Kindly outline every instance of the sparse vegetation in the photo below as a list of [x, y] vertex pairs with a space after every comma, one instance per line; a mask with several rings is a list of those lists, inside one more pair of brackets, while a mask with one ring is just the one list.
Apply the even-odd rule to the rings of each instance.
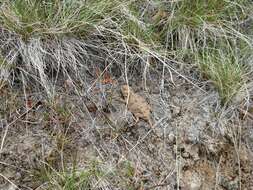
[[46, 188], [49, 190], [76, 190], [91, 189], [94, 184], [96, 184], [97, 180], [101, 177], [104, 177], [104, 171], [102, 171], [101, 167], [100, 169], [99, 162], [95, 160], [88, 162], [88, 166], [82, 169], [77, 169], [76, 163], [72, 163], [75, 164], [69, 168], [63, 168], [62, 170], [58, 171], [53, 168], [50, 166], [44, 165], [40, 168], [35, 171], [34, 172], [34, 178], [36, 181], [40, 181], [44, 183], [48, 184]]
[[[248, 0], [227, 1], [223, 1], [196, 0], [191, 2], [187, 1], [155, 1], [157, 2], [112, 0], [108, 1], [61, 1], [55, 0], [49, 1], [25, 0], [27, 1], [16, 0], [14, 1], [2, 1], [0, 18], [1, 28], [3, 31], [2, 41], [12, 41], [11, 46], [18, 54], [11, 51], [12, 55], [6, 54], [9, 59], [15, 60], [12, 56], [21, 56], [24, 64], [30, 65], [26, 68], [22, 67], [26, 73], [34, 72], [38, 74], [31, 75], [38, 79], [50, 95], [54, 89], [47, 76], [48, 70], [63, 71], [68, 77], [71, 72], [79, 73], [80, 68], [87, 67], [84, 63], [93, 54], [86, 49], [92, 46], [94, 51], [101, 51], [101, 56], [105, 53], [112, 55], [115, 47], [105, 45], [111, 43], [122, 47], [122, 50], [117, 49], [118, 53], [128, 48], [127, 52], [131, 58], [131, 47], [141, 48], [140, 51], [136, 51], [133, 55], [145, 60], [146, 54], [155, 51], [153, 54], [171, 59], [177, 59], [190, 56], [203, 50], [218, 44], [222, 41], [227, 45], [231, 39], [241, 41], [251, 47], [252, 39], [243, 32], [242, 23], [249, 18], [252, 5]], [[98, 42], [90, 44], [87, 40], [91, 36]], [[163, 47], [169, 53], [166, 55], [159, 55]], [[9, 47], [9, 45], [3, 44], [1, 49], [6, 52], [5, 48]], [[109, 42], [99, 40], [101, 34]], [[218, 45], [216, 49], [229, 47], [221, 47]]]
[[[253, 100], [252, 89], [252, 44], [253, 4], [251, 0], [101, 0], [0, 0], [0, 96], [1, 100], [0, 117], [1, 147], [0, 156], [4, 161], [0, 163], [0, 175], [10, 184], [15, 183], [27, 186], [37, 184], [35, 189], [60, 190], [93, 189], [100, 187], [104, 189], [116, 188], [121, 189], [156, 189], [171, 184], [171, 180], [175, 182], [173, 188], [180, 188], [181, 175], [180, 170], [181, 159], [190, 159], [210, 154], [212, 159], [205, 158], [223, 172], [222, 159], [227, 156], [220, 149], [208, 146], [216, 140], [228, 144], [227, 140], [236, 143], [237, 159], [235, 166], [239, 168], [236, 176], [230, 177], [239, 180], [235, 183], [242, 189], [244, 177], [240, 170], [249, 160], [239, 154], [244, 143], [242, 125], [251, 125], [241, 119], [243, 109], [244, 118], [248, 115], [252, 117]], [[126, 83], [136, 89], [141, 89], [146, 92], [135, 90], [143, 96], [150, 92], [148, 97], [154, 110], [154, 134], [128, 126], [138, 125], [127, 111], [128, 106], [123, 106], [117, 102], [119, 85]], [[17, 160], [22, 160], [26, 178], [17, 179], [3, 169], [1, 165], [15, 167], [16, 163], [5, 163], [16, 159], [9, 159], [12, 155], [7, 149], [17, 152]], [[181, 150], [169, 146], [180, 146], [189, 142], [207, 147], [199, 149], [199, 155], [185, 155], [181, 152], [195, 152], [186, 148]], [[195, 131], [207, 127], [205, 137], [192, 137], [202, 133], [198, 131], [191, 136], [187, 129], [196, 125]], [[82, 158], [73, 163], [70, 157], [75, 151]], [[25, 141], [27, 135], [36, 142], [29, 147]], [[219, 189], [219, 171], [216, 171], [215, 188]], [[167, 129], [177, 137], [168, 142]], [[176, 160], [168, 155], [168, 147], [176, 156]], [[184, 138], [182, 134], [189, 135], [189, 139], [181, 142], [177, 139]], [[222, 112], [216, 118], [212, 118], [213, 113]], [[147, 159], [161, 159], [159, 163]], [[177, 126], [176, 131], [169, 125]], [[25, 146], [21, 151], [16, 147]], [[91, 152], [92, 158], [86, 158]], [[35, 157], [28, 157], [35, 152]], [[203, 168], [201, 164], [195, 168]], [[174, 91], [180, 93], [175, 96]], [[11, 144], [18, 141], [18, 145]], [[151, 146], [159, 144], [157, 148]], [[96, 159], [92, 161], [94, 154]], [[162, 129], [160, 133], [156, 131]]]

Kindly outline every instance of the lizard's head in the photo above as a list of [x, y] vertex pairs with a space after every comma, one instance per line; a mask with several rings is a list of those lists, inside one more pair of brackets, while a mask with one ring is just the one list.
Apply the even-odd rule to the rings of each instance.
[[131, 89], [128, 85], [122, 85], [121, 88], [121, 92], [124, 98], [128, 97], [129, 93], [130, 93]]

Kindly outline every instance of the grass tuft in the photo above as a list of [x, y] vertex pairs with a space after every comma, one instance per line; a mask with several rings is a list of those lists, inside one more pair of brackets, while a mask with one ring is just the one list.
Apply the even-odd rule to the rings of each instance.
[[201, 53], [201, 54], [197, 59], [199, 67], [203, 74], [205, 78], [209, 79], [214, 85], [218, 91], [221, 99], [222, 104], [228, 104], [236, 94], [241, 87], [246, 84], [248, 80], [247, 75], [247, 65], [243, 63], [244, 61], [242, 57], [232, 49], [228, 49], [227, 51], [223, 50], [215, 49], [207, 49]]
[[68, 168], [64, 168], [63, 170], [58, 171], [53, 168], [49, 166], [44, 166], [44, 165], [39, 169], [37, 169], [34, 173], [34, 180], [41, 183], [48, 184], [46, 188], [48, 190], [76, 190], [91, 189], [96, 186], [101, 179], [100, 178], [104, 177], [105, 173], [100, 166], [100, 162], [96, 160], [91, 160], [88, 164], [84, 169], [77, 169], [76, 167], [76, 163], [74, 163], [72, 167]]
[[81, 36], [85, 35], [89, 32], [91, 32], [95, 25], [100, 22], [110, 13], [112, 6], [115, 2], [114, 0], [106, 1], [105, 0], [99, 1], [85, 1], [83, 4], [81, 1], [67, 0], [61, 0], [63, 1], [55, 0], [40, 1], [38, 0], [16, 0], [14, 1], [4, 1], [1, 6], [0, 21], [1, 25], [6, 29], [17, 34], [21, 35], [24, 39], [28, 39], [32, 37], [58, 35], [56, 36], [69, 35], [74, 35]]
[[168, 43], [170, 48], [175, 49], [180, 48], [178, 49], [197, 51], [203, 47], [207, 47], [211, 43], [215, 43], [221, 40], [226, 40], [236, 38], [242, 39], [246, 41], [250, 44], [250, 40], [241, 32], [238, 24], [248, 18], [250, 12], [253, 4], [247, 0], [238, 0], [234, 1], [220, 0], [195, 0], [191, 1], [185, 0], [180, 1], [171, 1], [164, 3], [162, 3], [158, 9], [155, 24], [159, 30], [161, 37], [165, 43]]
[[[223, 0], [165, 1], [139, 1], [109, 0], [96, 1], [52, 0], [48, 1], [28, 0], [17, 0], [15, 1], [3, 1], [0, 8], [0, 25], [5, 31], [1, 37], [4, 42], [10, 41], [10, 33], [14, 35], [14, 39], [10, 46], [17, 52], [12, 59], [18, 61], [21, 56], [21, 64], [17, 65], [19, 69], [37, 81], [45, 88], [48, 94], [53, 95], [54, 85], [49, 77], [50, 73], [57, 77], [63, 74], [69, 78], [74, 75], [81, 78], [80, 73], [89, 70], [90, 61], [92, 57], [97, 57], [97, 52], [101, 53], [100, 57], [101, 63], [109, 57], [118, 63], [124, 56], [128, 56], [128, 63], [137, 58], [143, 62], [152, 50], [155, 55], [163, 57], [160, 52], [168, 52], [166, 56], [182, 60], [195, 54], [200, 54], [211, 47], [225, 48], [219, 45], [221, 41], [226, 44], [235, 39], [251, 46], [253, 40], [242, 31], [240, 23], [248, 19], [252, 5], [248, 0], [241, 0], [231, 1]], [[224, 64], [221, 68], [212, 57], [204, 55], [204, 62], [214, 62], [213, 65], [206, 63], [199, 67], [206, 72], [210, 80], [219, 82], [214, 82], [224, 101], [230, 98], [231, 91], [226, 87], [225, 80], [230, 80], [233, 76], [218, 76], [225, 73], [226, 69], [231, 70], [235, 66], [233, 77], [237, 78], [242, 73], [236, 64]], [[230, 58], [218, 57], [223, 62], [231, 62]], [[6, 52], [7, 45], [2, 45], [1, 49]], [[203, 63], [203, 59], [197, 61]]]

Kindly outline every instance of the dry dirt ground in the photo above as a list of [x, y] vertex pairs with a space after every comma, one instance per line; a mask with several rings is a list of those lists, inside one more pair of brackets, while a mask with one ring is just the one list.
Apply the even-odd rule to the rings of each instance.
[[[68, 171], [74, 163], [77, 170], [87, 169], [94, 163], [101, 173], [97, 174], [90, 174], [87, 189], [99, 189], [146, 190], [150, 189], [163, 190], [209, 190], [213, 189], [222, 190], [253, 190], [253, 157], [251, 152], [253, 145], [253, 131], [251, 118], [239, 119], [237, 109], [225, 109], [220, 105], [218, 95], [211, 85], [198, 80], [194, 73], [184, 73], [184, 76], [195, 76], [190, 78], [194, 85], [181, 76], [173, 74], [173, 82], [170, 75], [161, 76], [151, 70], [148, 76], [139, 78], [129, 76], [128, 83], [136, 93], [144, 97], [151, 106], [154, 128], [151, 128], [147, 122], [140, 120], [137, 124], [132, 113], [127, 110], [125, 104], [121, 100], [120, 87], [126, 82], [120, 77], [116, 79], [91, 77], [86, 79], [85, 86], [77, 83], [75, 88], [69, 79], [64, 79], [56, 85], [54, 98], [49, 98], [36, 86], [17, 84], [11, 88], [7, 86], [1, 89], [0, 126], [1, 137], [0, 170], [0, 190], [29, 189], [50, 189], [50, 184], [58, 174]], [[46, 178], [47, 172], [52, 173], [51, 182]]]

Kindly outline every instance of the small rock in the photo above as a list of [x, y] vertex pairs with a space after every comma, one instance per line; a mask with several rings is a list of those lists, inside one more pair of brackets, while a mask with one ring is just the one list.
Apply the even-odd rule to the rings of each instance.
[[181, 110], [182, 109], [178, 106], [174, 106], [174, 104], [171, 109], [172, 115], [173, 116], [178, 116], [180, 114]]
[[4, 184], [6, 185], [2, 185], [0, 186], [0, 190], [16, 190], [17, 188], [17, 187], [11, 184]]
[[74, 84], [72, 80], [70, 79], [68, 79], [64, 81], [64, 86], [65, 90], [69, 92], [74, 91]]
[[200, 159], [199, 154], [199, 146], [198, 145], [195, 145], [191, 146], [191, 147], [189, 151], [190, 154], [194, 161], [196, 161]]
[[201, 190], [202, 180], [200, 176], [193, 170], [188, 170], [184, 172], [182, 182], [183, 180], [183, 189], [192, 190]]
[[190, 157], [190, 153], [188, 152], [183, 152], [182, 155], [183, 158], [189, 158]]
[[232, 180], [229, 179], [224, 176], [220, 176], [220, 183], [219, 181], [220, 186], [221, 186], [227, 189], [228, 190], [238, 190], [239, 188], [239, 182], [238, 178], [236, 178]]
[[168, 140], [170, 144], [171, 142], [171, 144], [175, 142], [175, 135], [172, 133], [171, 132], [168, 136]]

